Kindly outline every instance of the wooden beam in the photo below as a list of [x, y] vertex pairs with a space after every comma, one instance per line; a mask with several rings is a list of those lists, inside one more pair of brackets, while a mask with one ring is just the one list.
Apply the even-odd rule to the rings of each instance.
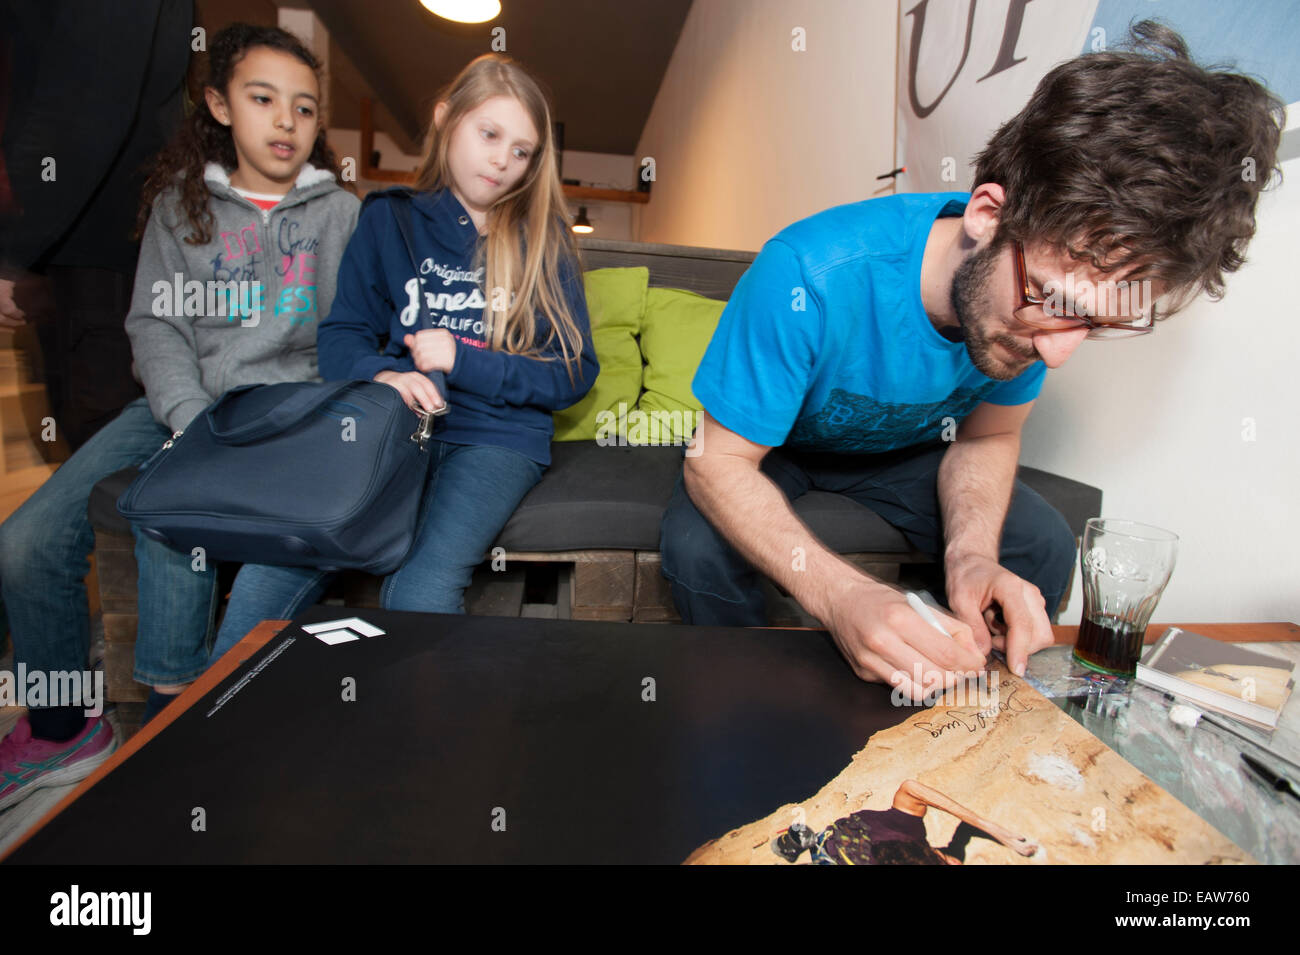
[[414, 183], [414, 173], [400, 170], [384, 170], [370, 164], [374, 149], [373, 105], [370, 98], [362, 97], [359, 102], [360, 108], [360, 129], [361, 151], [359, 176], [363, 179], [409, 185]]

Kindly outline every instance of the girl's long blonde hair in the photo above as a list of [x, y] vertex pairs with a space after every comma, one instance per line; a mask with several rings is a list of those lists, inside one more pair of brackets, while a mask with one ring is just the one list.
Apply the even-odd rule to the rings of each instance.
[[[560, 273], [561, 257], [568, 257], [579, 280], [581, 275], [577, 248], [567, 224], [567, 208], [561, 185], [549, 105], [536, 80], [510, 57], [489, 53], [474, 59], [435, 99], [449, 104], [441, 129], [431, 123], [428, 148], [416, 172], [414, 187], [422, 192], [451, 186], [447, 156], [451, 134], [464, 116], [492, 97], [506, 95], [515, 98], [529, 115], [540, 137], [527, 171], [513, 190], [494, 203], [487, 215], [485, 241], [479, 246], [485, 269], [485, 323], [491, 348], [540, 359], [542, 351], [557, 343], [571, 380], [583, 349], [583, 337], [568, 304]], [[539, 315], [548, 320], [548, 331], [539, 341]]]

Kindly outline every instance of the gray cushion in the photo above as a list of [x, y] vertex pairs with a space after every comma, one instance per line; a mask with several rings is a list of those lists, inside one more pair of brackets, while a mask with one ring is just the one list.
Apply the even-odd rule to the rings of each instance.
[[682, 447], [601, 447], [594, 441], [552, 443], [552, 465], [537, 486], [527, 494], [498, 537], [497, 544], [513, 551], [556, 551], [597, 549], [658, 550], [660, 522], [682, 467]]

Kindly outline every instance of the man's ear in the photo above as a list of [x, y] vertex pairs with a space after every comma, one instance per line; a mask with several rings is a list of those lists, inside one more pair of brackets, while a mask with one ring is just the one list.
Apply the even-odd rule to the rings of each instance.
[[218, 122], [226, 126], [231, 126], [231, 121], [228, 106], [223, 96], [213, 87], [205, 87], [204, 93], [206, 102], [211, 113]]
[[974, 189], [963, 216], [963, 226], [968, 237], [977, 243], [991, 241], [999, 225], [1001, 207], [1005, 199], [1005, 192], [1002, 186], [992, 183], [982, 183]]

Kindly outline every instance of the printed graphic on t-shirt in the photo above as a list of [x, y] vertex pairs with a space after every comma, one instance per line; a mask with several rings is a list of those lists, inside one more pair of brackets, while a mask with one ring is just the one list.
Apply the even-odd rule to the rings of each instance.
[[214, 276], [218, 281], [230, 281], [249, 280], [257, 278], [258, 256], [262, 251], [256, 220], [236, 230], [220, 232], [220, 238], [224, 248], [224, 254], [219, 253], [213, 258]]
[[[275, 247], [269, 256], [263, 249], [256, 219], [236, 230], [219, 233], [223, 249], [212, 259], [214, 279], [219, 282], [249, 283], [258, 278], [263, 260], [273, 257], [276, 263], [273, 268], [280, 281], [280, 293], [274, 305], [274, 316], [289, 315], [290, 325], [305, 324], [316, 319], [316, 252], [319, 246], [319, 237], [304, 235], [299, 220], [287, 217], [280, 219], [276, 230]], [[237, 316], [265, 312], [266, 302], [235, 302], [226, 313], [233, 322]]]
[[485, 348], [483, 313], [486, 302], [481, 289], [485, 268], [468, 269], [436, 263], [430, 258], [425, 258], [420, 266], [421, 276], [409, 278], [403, 286], [406, 302], [399, 316], [402, 325], [415, 330], [425, 328], [424, 313], [418, 295], [422, 289], [432, 322], [429, 328], [445, 328], [460, 342], [472, 347]]
[[286, 314], [290, 315], [290, 324], [305, 324], [316, 319], [316, 255], [319, 245], [319, 236], [304, 235], [299, 220], [286, 217], [280, 219], [276, 234], [277, 251], [279, 262], [275, 272], [281, 277], [281, 290], [275, 306], [276, 317]]
[[914, 404], [884, 402], [835, 387], [818, 413], [798, 418], [786, 441], [787, 446], [805, 450], [818, 450], [843, 453], [877, 453], [906, 447], [941, 438], [946, 416], [959, 421], [971, 412], [997, 384], [990, 381], [976, 389], [959, 389], [946, 398], [930, 403]]
[[262, 315], [266, 310], [264, 277], [261, 273], [262, 249], [256, 220], [236, 230], [221, 232], [219, 236], [224, 252], [218, 252], [211, 261], [215, 281], [224, 287], [217, 293], [226, 297], [224, 308], [218, 305], [216, 314], [225, 314], [230, 323], [253, 315]]

